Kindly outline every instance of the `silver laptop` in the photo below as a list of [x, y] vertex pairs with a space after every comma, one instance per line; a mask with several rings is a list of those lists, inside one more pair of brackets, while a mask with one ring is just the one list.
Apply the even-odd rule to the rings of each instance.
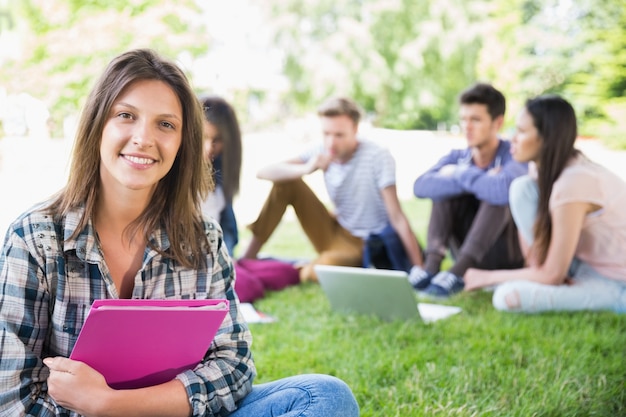
[[356, 313], [376, 315], [385, 320], [400, 320], [416, 318], [420, 318], [415, 292], [409, 282], [407, 273], [403, 271], [322, 265], [315, 265], [314, 268], [320, 284], [328, 299], [333, 310], [344, 313]]

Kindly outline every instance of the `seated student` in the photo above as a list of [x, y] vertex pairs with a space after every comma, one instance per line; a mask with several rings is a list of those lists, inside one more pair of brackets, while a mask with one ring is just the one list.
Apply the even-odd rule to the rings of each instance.
[[626, 183], [607, 169], [591, 161], [574, 147], [577, 134], [576, 116], [571, 104], [559, 96], [542, 96], [528, 101], [517, 119], [517, 130], [512, 140], [512, 155], [518, 161], [534, 163], [536, 168], [529, 175], [516, 179], [511, 186], [510, 195], [511, 210], [519, 231], [527, 266], [520, 269], [487, 271], [470, 268], [465, 275], [466, 291], [498, 284], [493, 296], [493, 305], [500, 310], [531, 313], [553, 310], [608, 310], [626, 312], [626, 216]]
[[[513, 179], [527, 172], [527, 166], [513, 160], [510, 154], [510, 143], [497, 137], [505, 114], [505, 99], [502, 93], [489, 84], [478, 83], [465, 90], [460, 97], [460, 112], [461, 126], [468, 144], [466, 149], [454, 149], [414, 182], [414, 194], [419, 198], [429, 198], [433, 201], [427, 236], [426, 258], [424, 270], [410, 276], [413, 287], [427, 296], [444, 298], [463, 290], [463, 276], [468, 268], [478, 266], [485, 269], [514, 268], [523, 265], [523, 259], [517, 239], [517, 234], [508, 205], [508, 189]], [[455, 262], [448, 271], [440, 271], [442, 261], [449, 249]]]
[[[371, 262], [368, 251], [364, 260], [364, 243], [369, 239], [382, 241], [388, 251], [389, 258], [386, 263], [398, 269], [409, 270], [422, 264], [421, 249], [397, 198], [395, 175], [395, 161], [389, 151], [371, 142], [358, 137], [358, 128], [361, 112], [355, 102], [345, 98], [333, 98], [322, 104], [318, 111], [323, 131], [323, 143], [295, 158], [263, 168], [258, 173], [259, 178], [274, 181], [273, 187], [256, 221], [249, 226], [253, 237], [242, 258], [254, 258], [278, 225], [288, 205], [292, 205], [303, 229], [320, 256], [300, 270], [301, 281], [318, 280], [312, 266], [319, 264], [346, 266], [360, 266]], [[330, 212], [301, 178], [318, 170], [323, 170], [326, 188], [334, 206], [334, 213]]]
[[[215, 182], [215, 188], [202, 203], [202, 211], [205, 216], [218, 220], [223, 232], [223, 240], [232, 258], [238, 239], [238, 228], [233, 206], [233, 198], [239, 190], [242, 158], [242, 140], [240, 128], [234, 108], [223, 98], [215, 96], [203, 96], [201, 102], [204, 112], [203, 130], [204, 142], [203, 153], [206, 161], [212, 162], [211, 172]], [[276, 291], [299, 283], [298, 270], [289, 263], [278, 260], [257, 260], [246, 259], [236, 261], [234, 265], [236, 272], [235, 290], [241, 302], [253, 302], [265, 296], [266, 291]]]
[[213, 96], [205, 96], [201, 98], [205, 119], [203, 123], [204, 145], [203, 149], [205, 160], [212, 162], [215, 188], [202, 203], [202, 210], [204, 214], [218, 220], [223, 232], [223, 237], [230, 255], [234, 256], [234, 250], [238, 242], [238, 228], [233, 208], [233, 199], [239, 190], [242, 159], [242, 142], [240, 129], [236, 114], [232, 106], [221, 97]]
[[[0, 256], [0, 415], [9, 416], [189, 416], [228, 415], [232, 417], [300, 414], [358, 416], [358, 406], [347, 384], [336, 378], [322, 375], [303, 375], [255, 386], [251, 385], [256, 373], [250, 347], [252, 339], [233, 289], [233, 267], [216, 222], [203, 220], [199, 200], [211, 189], [210, 177], [202, 157], [202, 110], [184, 74], [176, 65], [147, 50], [135, 50], [120, 55], [110, 63], [89, 96], [81, 116], [67, 185], [50, 201], [26, 211], [9, 227]], [[182, 372], [174, 380], [154, 386], [129, 390], [110, 388], [101, 374], [84, 363], [68, 359], [92, 301], [109, 298], [161, 299], [188, 298], [227, 298], [231, 308], [205, 356], [195, 369]]]

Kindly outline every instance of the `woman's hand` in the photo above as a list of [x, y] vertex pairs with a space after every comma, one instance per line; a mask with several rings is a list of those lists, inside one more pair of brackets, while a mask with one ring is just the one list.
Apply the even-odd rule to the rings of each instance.
[[106, 398], [114, 391], [108, 386], [104, 377], [99, 372], [82, 362], [62, 357], [51, 357], [44, 359], [43, 363], [50, 369], [50, 375], [47, 380], [48, 390], [48, 394], [61, 406], [86, 416], [94, 416], [98, 415], [99, 405], [107, 402]]

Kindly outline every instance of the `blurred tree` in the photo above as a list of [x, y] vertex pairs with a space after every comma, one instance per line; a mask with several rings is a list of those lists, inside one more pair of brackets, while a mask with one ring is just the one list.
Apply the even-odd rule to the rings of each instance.
[[572, 101], [577, 108], [583, 129], [597, 129], [598, 123], [615, 123], [626, 116], [626, 0], [502, 0], [495, 2], [475, 0], [308, 0], [270, 0], [268, 9], [277, 44], [284, 54], [285, 72], [292, 84], [285, 100], [299, 108], [311, 109], [327, 95], [350, 94], [373, 114], [379, 126], [398, 128], [435, 128], [439, 122], [452, 123], [456, 120], [456, 97], [461, 90], [476, 80], [491, 82], [507, 95], [510, 110], [507, 117], [509, 125], [526, 98], [544, 93], [559, 93]]
[[351, 95], [373, 115], [376, 124], [384, 127], [434, 129], [439, 122], [453, 122], [456, 118], [456, 97], [461, 89], [474, 80], [477, 55], [481, 44], [478, 30], [482, 17], [483, 1], [441, 0], [434, 2], [427, 0], [274, 0], [269, 3], [269, 15], [276, 34], [275, 38], [278, 46], [284, 53], [285, 72], [292, 85], [287, 100], [301, 109], [314, 107], [322, 100], [330, 95]]
[[580, 47], [575, 58], [586, 62], [586, 67], [574, 76], [567, 88], [579, 105], [579, 114], [583, 121], [583, 134], [598, 135], [609, 138], [616, 138], [620, 141], [616, 145], [626, 148], [624, 133], [626, 129], [626, 0], [579, 0]]
[[77, 113], [92, 84], [111, 58], [128, 49], [139, 47], [151, 47], [168, 56], [175, 58], [183, 52], [196, 56], [207, 51], [208, 40], [198, 18], [198, 8], [194, 0], [182, 0], [175, 3], [164, 0], [88, 0], [22, 0], [17, 8], [16, 21], [21, 40], [21, 55], [2, 64], [0, 79], [9, 93], [26, 92], [43, 100], [51, 110], [54, 135], [60, 135], [64, 118]]
[[0, 8], [0, 36], [4, 30], [5, 31], [13, 29], [14, 25], [13, 19], [12, 15], [8, 9], [9, 8]]
[[[478, 65], [478, 73], [484, 74], [507, 92], [510, 108], [519, 109], [526, 98], [546, 93], [558, 93], [570, 100], [576, 108], [582, 133], [589, 135], [605, 134], [607, 125], [619, 126], [619, 119], [625, 120], [619, 129], [626, 129], [626, 48], [626, 0], [502, 0], [494, 4], [489, 16], [489, 24], [483, 34], [484, 41]], [[515, 113], [509, 112], [509, 121]]]
[[[405, 129], [431, 129], [457, 122], [457, 93], [473, 82], [479, 80], [492, 82], [507, 95], [508, 103], [507, 122], [509, 126], [525, 98], [548, 92], [561, 93], [576, 106], [584, 134], [626, 131], [626, 0], [424, 0], [267, 0], [260, 2], [249, 1], [264, 12], [275, 41], [267, 50], [282, 55], [283, 71], [290, 84], [283, 96], [286, 113], [309, 111], [330, 95], [350, 95], [360, 102], [377, 126]], [[187, 62], [206, 53], [211, 45], [198, 8], [199, 3], [214, 15], [222, 13], [218, 0], [182, 0], [176, 3], [164, 0], [7, 0], [10, 4], [12, 33], [20, 33], [21, 55], [1, 54], [0, 81], [9, 93], [27, 92], [47, 102], [57, 127], [64, 116], [77, 112], [94, 78], [114, 55], [133, 47], [151, 47]], [[252, 89], [259, 108], [276, 96], [270, 84], [256, 83]], [[222, 40], [222, 49], [229, 49], [231, 39]], [[247, 86], [241, 94], [247, 101], [251, 94]], [[0, 19], [2, 31], [9, 27], [9, 21]]]
[[522, 0], [502, 0], [492, 4], [487, 13], [486, 25], [482, 29], [483, 46], [478, 57], [477, 72], [504, 92], [507, 98], [507, 120], [511, 123], [526, 98], [547, 92], [560, 93], [572, 73], [577, 71], [571, 61], [571, 56], [576, 49], [576, 36], [568, 22], [569, 17], [565, 11], [558, 9], [555, 5], [560, 1]]

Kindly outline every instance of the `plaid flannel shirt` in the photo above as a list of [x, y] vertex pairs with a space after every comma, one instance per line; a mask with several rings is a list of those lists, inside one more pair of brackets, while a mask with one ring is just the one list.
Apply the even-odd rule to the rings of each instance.
[[[97, 243], [95, 232], [90, 221], [75, 239], [70, 239], [83, 213], [82, 209], [70, 213], [60, 222], [54, 222], [50, 215], [35, 207], [18, 218], [8, 229], [0, 257], [0, 415], [55, 416], [74, 416], [78, 414], [58, 406], [47, 393], [46, 379], [50, 373], [41, 360], [51, 356], [69, 357], [92, 302], [97, 299], [119, 297]], [[251, 334], [242, 317], [234, 290], [234, 269], [222, 239], [221, 229], [213, 222], [204, 222], [209, 244], [206, 269], [189, 269], [147, 247], [144, 254], [143, 263], [135, 278], [132, 298], [155, 299], [226, 298], [230, 300], [230, 310], [203, 360], [195, 369], [180, 374], [176, 377], [184, 384], [195, 416], [220, 415], [235, 410], [237, 401], [249, 393], [256, 372], [250, 350]], [[170, 243], [164, 230], [155, 230], [150, 241], [154, 246], [166, 251]]]

